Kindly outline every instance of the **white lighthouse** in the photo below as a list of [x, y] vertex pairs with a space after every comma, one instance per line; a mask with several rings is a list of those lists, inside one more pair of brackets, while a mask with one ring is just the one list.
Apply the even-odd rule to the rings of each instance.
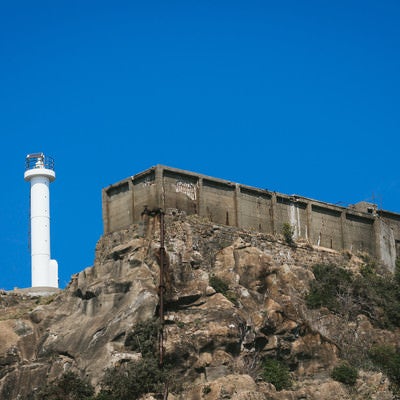
[[26, 155], [26, 169], [24, 175], [24, 179], [30, 182], [31, 186], [30, 191], [30, 212], [31, 234], [31, 273], [32, 287], [51, 287], [58, 288], [58, 267], [57, 260], [50, 260], [50, 201], [49, 184], [55, 180], [54, 162], [52, 158], [44, 155], [43, 153], [35, 153]]

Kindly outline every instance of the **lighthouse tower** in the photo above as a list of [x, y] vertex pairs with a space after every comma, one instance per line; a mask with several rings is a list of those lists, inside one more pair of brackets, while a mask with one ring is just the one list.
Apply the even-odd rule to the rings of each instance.
[[24, 179], [30, 182], [31, 186], [30, 191], [30, 212], [31, 234], [31, 273], [32, 287], [51, 287], [58, 288], [58, 267], [57, 260], [50, 260], [50, 213], [49, 184], [55, 180], [54, 162], [52, 158], [44, 155], [43, 153], [35, 153], [26, 155], [26, 167], [24, 175]]

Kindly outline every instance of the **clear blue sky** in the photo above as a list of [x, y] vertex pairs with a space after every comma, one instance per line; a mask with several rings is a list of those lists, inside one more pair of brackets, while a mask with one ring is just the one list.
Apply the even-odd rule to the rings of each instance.
[[65, 287], [72, 275], [93, 264], [95, 244], [102, 234], [101, 188], [159, 163], [289, 194], [295, 193], [333, 203], [347, 204], [374, 199], [382, 208], [400, 212], [400, 186], [398, 161], [400, 116], [400, 1], [297, 1], [189, 1], [63, 1], [16, 1], [0, 2], [0, 118], [2, 175], [2, 192], [0, 196], [0, 288], [30, 287], [30, 255], [28, 249], [29, 184], [23, 180], [25, 155], [42, 151], [55, 158], [57, 179], [51, 186], [52, 256], [59, 261], [61, 287]]

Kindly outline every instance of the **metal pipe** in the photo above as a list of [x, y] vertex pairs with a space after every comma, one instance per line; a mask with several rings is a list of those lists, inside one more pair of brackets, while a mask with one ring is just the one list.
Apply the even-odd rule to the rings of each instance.
[[164, 212], [159, 208], [160, 226], [160, 266], [159, 289], [159, 297], [160, 301], [159, 308], [160, 327], [159, 344], [159, 362], [160, 366], [163, 366], [164, 360], [164, 294], [165, 290], [164, 275], [164, 262], [165, 258], [164, 235]]
[[165, 283], [164, 274], [165, 258], [164, 235], [165, 231], [164, 224], [164, 211], [160, 208], [149, 210], [146, 205], [141, 215], [145, 215], [153, 217], [155, 216], [159, 216], [160, 228], [160, 251], [159, 255], [160, 259], [159, 286], [158, 290], [159, 292], [159, 318], [160, 322], [159, 335], [158, 349], [159, 353], [159, 366], [163, 368], [164, 360], [164, 325], [165, 321], [164, 314], [164, 301]]

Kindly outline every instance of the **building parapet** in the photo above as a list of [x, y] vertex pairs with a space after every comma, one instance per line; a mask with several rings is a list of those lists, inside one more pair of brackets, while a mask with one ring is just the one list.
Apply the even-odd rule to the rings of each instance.
[[395, 261], [400, 252], [400, 215], [389, 211], [377, 210], [376, 205], [364, 202], [348, 207], [328, 203], [295, 194], [289, 195], [237, 183], [192, 172], [161, 165], [157, 165], [103, 189], [103, 214], [104, 232], [108, 233], [141, 221], [143, 208], [179, 209], [190, 215], [196, 214], [216, 223], [272, 234], [278, 234], [282, 232], [283, 225], [289, 223], [293, 228], [295, 239], [303, 239], [314, 245], [338, 250], [363, 251], [378, 259], [390, 268], [394, 270]]

